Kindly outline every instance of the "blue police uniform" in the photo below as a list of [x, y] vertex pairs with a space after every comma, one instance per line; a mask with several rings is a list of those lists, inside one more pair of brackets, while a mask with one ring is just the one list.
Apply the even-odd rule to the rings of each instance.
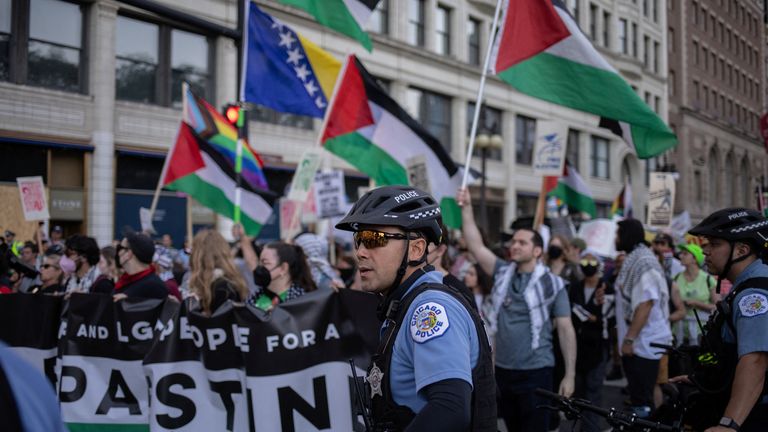
[[[393, 398], [396, 403], [410, 408], [414, 413], [418, 413], [427, 403], [426, 398], [419, 392], [430, 384], [449, 379], [461, 379], [472, 385], [472, 370], [477, 364], [479, 356], [479, 346], [476, 328], [467, 310], [452, 296], [443, 292], [434, 290], [426, 290], [415, 298], [405, 315], [405, 321], [398, 331], [394, 344], [389, 377]], [[442, 283], [443, 275], [437, 271], [430, 271], [419, 277], [408, 289], [404, 295], [424, 283]]]

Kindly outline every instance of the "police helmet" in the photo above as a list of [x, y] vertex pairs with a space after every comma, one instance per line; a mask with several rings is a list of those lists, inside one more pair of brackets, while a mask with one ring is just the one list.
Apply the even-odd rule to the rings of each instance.
[[350, 211], [335, 227], [345, 231], [358, 231], [360, 225], [396, 226], [408, 232], [421, 232], [429, 242], [439, 244], [442, 236], [442, 232], [439, 223], [441, 213], [440, 206], [431, 195], [419, 189], [409, 186], [384, 186], [372, 190], [363, 195], [355, 204]]
[[768, 220], [757, 210], [742, 208], [727, 208], [714, 212], [689, 231], [691, 235], [719, 238], [734, 242], [738, 241], [750, 243], [758, 245], [762, 248], [768, 247]]

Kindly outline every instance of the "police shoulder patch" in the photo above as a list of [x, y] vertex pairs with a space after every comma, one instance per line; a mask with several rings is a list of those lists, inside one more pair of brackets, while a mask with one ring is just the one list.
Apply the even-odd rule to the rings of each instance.
[[409, 323], [410, 330], [413, 340], [418, 343], [423, 343], [429, 340], [440, 336], [446, 332], [449, 327], [449, 321], [445, 307], [436, 302], [427, 302], [416, 307]]
[[765, 295], [759, 294], [748, 294], [741, 298], [739, 302], [739, 307], [743, 316], [748, 317], [764, 314], [768, 311], [768, 300]]

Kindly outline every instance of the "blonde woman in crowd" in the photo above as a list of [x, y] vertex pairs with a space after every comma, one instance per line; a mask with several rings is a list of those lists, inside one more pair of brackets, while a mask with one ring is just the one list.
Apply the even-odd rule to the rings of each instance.
[[193, 240], [190, 264], [189, 290], [199, 303], [199, 307], [203, 314], [210, 315], [228, 300], [236, 302], [243, 302], [249, 294], [245, 280], [236, 267], [227, 242], [218, 232], [211, 230], [202, 230], [196, 234]]

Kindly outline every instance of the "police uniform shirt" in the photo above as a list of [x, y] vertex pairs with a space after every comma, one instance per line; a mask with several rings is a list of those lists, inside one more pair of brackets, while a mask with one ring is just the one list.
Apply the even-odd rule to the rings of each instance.
[[[449, 379], [461, 379], [472, 385], [472, 369], [477, 365], [479, 354], [479, 347], [476, 329], [468, 311], [450, 294], [434, 290], [426, 290], [416, 297], [409, 307], [394, 343], [389, 378], [394, 402], [400, 405], [406, 406], [417, 414], [426, 404], [427, 399], [418, 391], [433, 383]], [[408, 290], [409, 291], [424, 283], [442, 283], [443, 275], [436, 271], [431, 271], [418, 278]]]
[[[768, 291], [761, 289], [753, 289], [747, 288], [738, 293], [733, 302], [733, 323], [737, 332], [737, 349], [739, 357], [755, 352], [768, 352], [768, 310]], [[747, 267], [734, 282], [734, 286], [749, 279], [759, 277], [768, 277], [768, 266], [757, 260]], [[727, 324], [723, 329], [723, 336], [725, 341], [733, 344], [734, 336]]]

